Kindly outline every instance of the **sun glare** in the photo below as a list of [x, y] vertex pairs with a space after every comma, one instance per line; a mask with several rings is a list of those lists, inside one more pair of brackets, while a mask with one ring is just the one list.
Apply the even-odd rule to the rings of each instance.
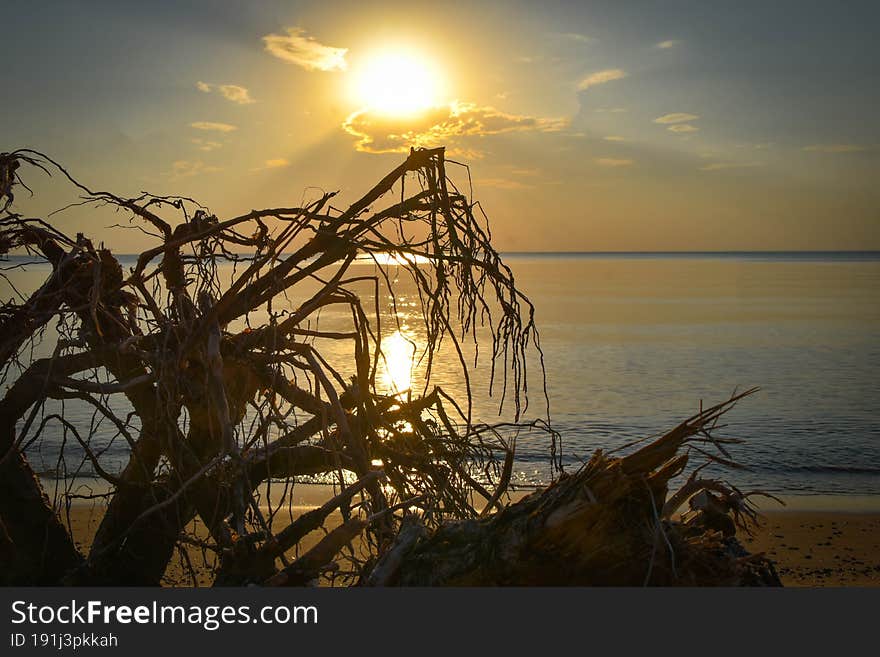
[[356, 69], [354, 79], [354, 90], [357, 101], [372, 110], [387, 114], [398, 115], [411, 114], [428, 108], [440, 102], [442, 84], [441, 79], [436, 70], [428, 61], [414, 53], [401, 51], [387, 51], [370, 56]]
[[412, 340], [399, 331], [395, 331], [394, 333], [382, 339], [381, 348], [384, 358], [384, 370], [381, 374], [381, 378], [386, 387], [394, 394], [401, 393], [409, 390], [412, 384], [412, 373], [415, 347]]

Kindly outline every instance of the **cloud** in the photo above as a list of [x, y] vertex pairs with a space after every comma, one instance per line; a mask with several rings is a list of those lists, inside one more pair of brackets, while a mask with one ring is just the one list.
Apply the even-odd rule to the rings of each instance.
[[803, 147], [803, 150], [810, 152], [833, 153], [838, 153], [861, 152], [867, 150], [865, 146], [854, 144], [816, 144]]
[[699, 131], [699, 128], [695, 126], [690, 124], [681, 123], [668, 126], [667, 130], [676, 133], [691, 133]]
[[347, 68], [346, 55], [349, 49], [327, 46], [306, 35], [306, 31], [299, 27], [287, 28], [287, 35], [270, 34], [263, 37], [266, 51], [279, 58], [293, 63], [309, 71], [345, 71]]
[[700, 118], [698, 115], [691, 114], [689, 113], [677, 112], [663, 115], [653, 120], [654, 123], [663, 124], [669, 124], [682, 123], [696, 120]]
[[492, 187], [507, 190], [515, 190], [534, 189], [533, 185], [524, 183], [520, 181], [513, 180], [502, 178], [486, 178], [484, 179], [478, 179], [474, 181], [475, 187]]
[[614, 135], [609, 135], [611, 136], [606, 136], [603, 138], [605, 141], [616, 142], [624, 142], [629, 140], [626, 137]]
[[626, 77], [627, 73], [620, 69], [608, 69], [589, 74], [578, 83], [578, 90], [582, 91], [594, 86], [621, 79]]
[[221, 148], [223, 144], [220, 142], [202, 139], [200, 138], [194, 138], [189, 141], [197, 146], [199, 150], [207, 152]]
[[747, 168], [751, 168], [764, 166], [764, 162], [714, 162], [699, 168], [702, 171], [716, 171], [730, 169]]
[[735, 147], [738, 149], [765, 150], [773, 147], [774, 143], [772, 142], [764, 142], [762, 143], [749, 143], [737, 144]]
[[625, 167], [633, 165], [634, 161], [630, 159], [602, 158], [596, 158], [594, 161], [601, 166], [614, 168], [621, 167]]
[[610, 107], [612, 108], [604, 107], [600, 107], [595, 109], [596, 112], [601, 113], [623, 113], [628, 112], [628, 109], [624, 107]]
[[282, 158], [271, 158], [264, 161], [264, 163], [251, 169], [252, 172], [260, 172], [268, 170], [284, 168], [290, 166], [289, 160]]
[[595, 40], [594, 39], [585, 35], [579, 33], [569, 32], [561, 33], [555, 32], [550, 34], [551, 37], [560, 39], [564, 40], [573, 41], [580, 43], [587, 43]]
[[349, 116], [341, 127], [357, 139], [355, 147], [358, 151], [376, 153], [391, 153], [408, 152], [411, 147], [434, 147], [442, 145], [454, 147], [459, 152], [467, 152], [472, 156], [479, 155], [478, 151], [467, 149], [462, 143], [465, 139], [517, 132], [558, 132], [569, 124], [563, 119], [534, 117], [507, 113], [491, 107], [480, 107], [475, 104], [456, 101], [447, 106], [438, 106], [407, 117], [396, 117], [374, 112], [368, 109], [356, 112]]
[[173, 161], [171, 172], [165, 174], [174, 179], [186, 178], [205, 173], [212, 173], [220, 171], [220, 167], [206, 165], [203, 161], [199, 160], [195, 161], [181, 160]]
[[200, 130], [207, 131], [212, 131], [228, 133], [237, 130], [237, 126], [229, 124], [217, 122], [198, 121], [190, 124], [190, 127]]
[[679, 40], [666, 40], [655, 44], [655, 47], [659, 49], [670, 49], [675, 47], [683, 43]]
[[226, 99], [239, 104], [251, 104], [255, 102], [250, 96], [248, 89], [239, 85], [225, 84], [215, 84], [198, 81], [196, 84], [197, 89], [205, 93], [211, 93], [215, 91], [219, 93]]

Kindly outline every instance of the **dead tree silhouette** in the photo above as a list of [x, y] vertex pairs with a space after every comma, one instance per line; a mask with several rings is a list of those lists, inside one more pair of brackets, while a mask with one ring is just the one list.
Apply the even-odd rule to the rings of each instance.
[[[690, 450], [731, 466], [724, 440], [711, 435], [718, 419], [741, 395], [697, 415], [646, 447], [620, 458], [600, 453], [573, 475], [561, 474], [550, 488], [507, 506], [517, 433], [527, 430], [545, 434], [551, 461], [559, 468], [559, 439], [546, 416], [527, 422], [529, 353], [542, 357], [532, 307], [494, 247], [482, 208], [453, 184], [443, 148], [416, 150], [359, 200], [344, 209], [333, 207], [334, 193], [323, 193], [301, 207], [268, 208], [221, 220], [189, 197], [142, 195], [130, 198], [88, 188], [45, 154], [26, 149], [0, 154], [0, 253], [25, 250], [52, 268], [39, 288], [11, 299], [0, 311], [0, 359], [7, 388], [0, 405], [0, 577], [5, 583], [157, 585], [177, 552], [196, 580], [191, 553], [204, 554], [213, 584], [305, 585], [328, 573], [344, 584], [773, 583], [772, 565], [761, 557], [744, 557], [731, 534], [711, 528], [712, 514], [748, 521], [755, 518], [748, 496], [719, 481], [692, 476], [679, 494], [668, 495], [668, 481], [684, 470]], [[27, 168], [61, 176], [77, 189], [84, 206], [111, 206], [125, 213], [153, 242], [127, 271], [110, 250], [82, 235], [68, 236], [49, 220], [17, 214], [14, 194]], [[424, 327], [425, 386], [422, 391], [387, 392], [376, 381], [384, 355], [379, 289], [396, 289], [389, 265], [408, 275], [418, 294], [418, 316]], [[490, 424], [473, 418], [468, 343], [485, 330], [492, 349], [481, 357], [501, 402], [511, 409], [513, 421]], [[106, 509], [86, 551], [76, 545], [63, 511], [77, 495], [72, 483], [84, 472], [104, 482]], [[86, 406], [115, 432], [111, 440], [125, 445], [129, 462], [118, 472], [107, 470], [103, 445], [66, 413], [47, 411], [49, 401]], [[336, 480], [336, 494], [321, 507], [305, 512], [282, 508], [270, 489], [286, 491], [300, 478], [318, 475]], [[28, 453], [52, 435], [63, 437], [52, 500], [29, 464]], [[441, 343], [459, 359], [465, 395], [457, 399], [430, 380]], [[351, 374], [345, 375], [330, 363], [325, 345], [348, 344]], [[349, 317], [346, 330], [323, 330], [316, 319], [331, 308]], [[676, 509], [699, 493], [710, 498], [686, 522], [672, 518]], [[370, 274], [352, 270], [359, 257], [376, 263]], [[305, 550], [304, 537], [322, 529], [322, 538]]]

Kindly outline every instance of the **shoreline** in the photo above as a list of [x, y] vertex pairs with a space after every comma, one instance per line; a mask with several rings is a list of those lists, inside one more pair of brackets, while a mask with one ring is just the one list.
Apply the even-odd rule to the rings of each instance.
[[[832, 513], [880, 513], [880, 495], [850, 494], [833, 494], [806, 493], [802, 494], [773, 494], [784, 502], [784, 506], [772, 499], [757, 496], [751, 500], [762, 513], [815, 512]], [[334, 484], [307, 482], [297, 482], [294, 487], [294, 506], [317, 506], [333, 495]], [[110, 486], [102, 479], [83, 478], [79, 480], [79, 486], [87, 486], [96, 495], [110, 490]], [[539, 486], [519, 486], [511, 485], [509, 489], [513, 501], [543, 487]], [[51, 496], [55, 483], [63, 480], [41, 478], [43, 489]], [[92, 506], [96, 500], [73, 499], [72, 506]], [[272, 486], [277, 489], [282, 488], [282, 484], [278, 483]], [[260, 488], [264, 493], [266, 488], [265, 484]]]
[[[772, 500], [763, 500], [759, 509], [761, 524], [751, 537], [741, 530], [737, 535], [744, 547], [752, 553], [764, 553], [775, 562], [781, 581], [787, 587], [880, 587], [880, 496], [796, 495], [783, 498], [788, 506], [782, 507]], [[99, 521], [105, 510], [101, 498], [73, 503], [68, 514], [63, 509], [61, 516], [66, 525], [69, 517], [71, 531], [79, 548], [86, 552]], [[318, 506], [332, 495], [333, 487], [327, 484], [302, 483], [295, 486], [293, 496], [278, 512], [298, 514]], [[185, 571], [182, 560], [176, 556], [169, 566], [163, 583], [167, 586], [192, 586], [192, 576]], [[308, 535], [300, 547], [307, 550], [323, 536], [320, 530]], [[209, 584], [201, 554], [192, 553], [203, 565], [199, 570], [198, 582], [202, 585]], [[533, 490], [521, 488], [511, 492], [511, 502], [520, 499]]]
[[880, 495], [832, 494], [799, 494], [777, 495], [785, 503], [785, 507], [780, 505], [772, 499], [764, 498], [755, 498], [755, 503], [761, 513], [779, 513], [783, 514], [792, 512], [803, 513], [815, 512], [839, 514], [880, 514]]

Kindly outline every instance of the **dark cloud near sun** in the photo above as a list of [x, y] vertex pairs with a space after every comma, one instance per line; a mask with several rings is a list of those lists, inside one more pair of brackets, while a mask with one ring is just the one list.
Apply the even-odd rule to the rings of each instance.
[[543, 118], [507, 113], [492, 107], [482, 107], [472, 103], [455, 102], [446, 106], [434, 107], [410, 116], [396, 116], [365, 110], [351, 114], [342, 126], [345, 131], [357, 138], [355, 147], [358, 151], [376, 153], [405, 153], [412, 147], [432, 147], [442, 145], [450, 145], [462, 152], [477, 156], [478, 150], [468, 143], [469, 139], [515, 132], [559, 132], [568, 126], [567, 120], [558, 118]]

